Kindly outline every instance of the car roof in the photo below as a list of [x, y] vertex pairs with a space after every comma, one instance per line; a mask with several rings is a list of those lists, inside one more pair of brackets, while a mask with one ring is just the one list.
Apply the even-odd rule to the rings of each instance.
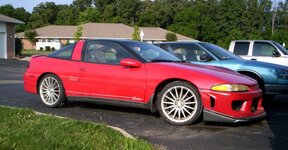
[[181, 43], [183, 44], [184, 43], [205, 43], [207, 42], [193, 41], [177, 41], [175, 42], [168, 42], [154, 43], [157, 44], [176, 44], [179, 43], [177, 44]]
[[275, 42], [272, 40], [232, 40], [235, 42]]

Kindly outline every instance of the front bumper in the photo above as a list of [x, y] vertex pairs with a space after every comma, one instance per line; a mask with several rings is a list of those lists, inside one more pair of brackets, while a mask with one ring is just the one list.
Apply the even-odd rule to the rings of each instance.
[[278, 85], [272, 84], [265, 84], [265, 94], [270, 95], [283, 94], [287, 94], [288, 92], [288, 85], [282, 85], [276, 84]]
[[203, 112], [204, 120], [207, 121], [215, 122], [232, 123], [248, 122], [253, 121], [262, 120], [266, 118], [266, 113], [264, 111], [258, 115], [249, 117], [235, 118], [223, 115], [224, 114], [218, 114], [218, 113], [207, 110], [204, 110]]
[[202, 100], [204, 107], [204, 121], [230, 122], [232, 123], [249, 121], [261, 119], [265, 118], [266, 114], [262, 105], [262, 92], [259, 88], [255, 87], [246, 92], [217, 92], [209, 90], [200, 90]]

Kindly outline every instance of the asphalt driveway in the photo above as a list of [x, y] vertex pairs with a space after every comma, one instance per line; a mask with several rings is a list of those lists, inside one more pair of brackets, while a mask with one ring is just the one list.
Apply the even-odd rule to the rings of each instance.
[[222, 149], [269, 149], [287, 149], [288, 145], [288, 96], [278, 96], [274, 98], [274, 102], [269, 106], [265, 108], [267, 113], [267, 120], [250, 124], [235, 125], [200, 122], [189, 126], [174, 126], [167, 123], [157, 114], [153, 114], [148, 110], [134, 108], [103, 105], [96, 104], [92, 102], [75, 101], [71, 102], [63, 108], [48, 108], [43, 105], [38, 96], [24, 92], [22, 78], [27, 62], [14, 60], [0, 60], [0, 105], [4, 105], [8, 106], [33, 109], [40, 112], [78, 119], [120, 127], [132, 135], [148, 140], [155, 144], [163, 145], [168, 149]]

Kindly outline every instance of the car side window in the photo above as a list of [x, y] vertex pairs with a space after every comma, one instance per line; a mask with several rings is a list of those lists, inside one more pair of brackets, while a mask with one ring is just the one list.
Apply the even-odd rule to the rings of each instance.
[[[194, 44], [174, 44], [169, 46], [171, 47], [169, 48], [173, 49], [173, 52], [175, 56], [182, 60], [189, 61], [201, 61], [200, 58], [201, 55], [210, 55], [200, 47]], [[213, 58], [212, 56], [211, 58]]]
[[274, 46], [268, 43], [260, 42], [255, 42], [253, 47], [253, 51], [252, 55], [255, 56], [271, 56], [273, 55], [273, 51], [277, 50], [276, 49]]
[[239, 55], [248, 55], [249, 48], [249, 44], [251, 43], [248, 42], [235, 42], [234, 53], [234, 54]]
[[120, 64], [120, 61], [125, 58], [131, 58], [132, 56], [128, 53], [126, 49], [125, 49], [121, 46], [117, 44], [112, 42], [102, 41], [88, 41], [84, 49], [84, 52], [82, 60], [86, 62], [98, 63], [105, 64], [116, 64], [116, 65]]
[[63, 59], [71, 59], [74, 47], [75, 47], [75, 44], [71, 44], [71, 45], [66, 46], [54, 52], [49, 54], [48, 57], [58, 58]]

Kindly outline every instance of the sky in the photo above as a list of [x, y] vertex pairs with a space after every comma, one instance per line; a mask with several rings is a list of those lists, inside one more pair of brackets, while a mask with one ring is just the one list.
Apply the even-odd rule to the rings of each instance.
[[[72, 0], [0, 0], [0, 6], [7, 4], [12, 4], [14, 8], [23, 7], [27, 10], [26, 11], [32, 12], [33, 8], [33, 7], [38, 6], [36, 5], [42, 2], [47, 2], [47, 1], [51, 2], [55, 2], [55, 4], [70, 4], [74, 1]], [[278, 2], [283, 1], [285, 0], [271, 0], [274, 2]]]
[[34, 7], [36, 6], [42, 2], [54, 2], [56, 4], [70, 4], [74, 1], [72, 0], [0, 0], [0, 6], [7, 4], [9, 4], [13, 5], [14, 8], [23, 7], [27, 10], [26, 11], [32, 12], [33, 8]]

